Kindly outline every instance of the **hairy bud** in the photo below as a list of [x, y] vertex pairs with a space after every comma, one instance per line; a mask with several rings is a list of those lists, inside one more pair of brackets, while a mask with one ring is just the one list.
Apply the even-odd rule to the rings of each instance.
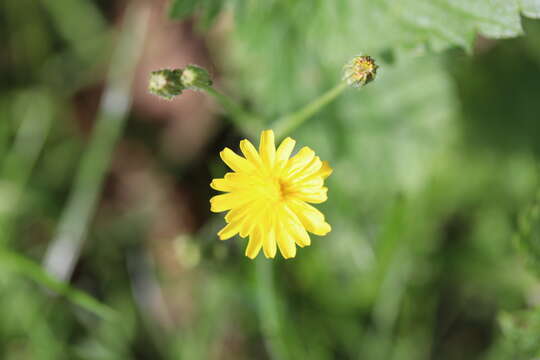
[[212, 81], [208, 72], [203, 68], [199, 67], [195, 65], [188, 65], [183, 71], [181, 78], [182, 84], [187, 88], [194, 90], [198, 90], [212, 85]]
[[344, 73], [343, 78], [347, 83], [353, 87], [358, 88], [364, 86], [375, 79], [378, 67], [375, 62], [374, 59], [369, 56], [356, 56], [348, 63], [344, 67]]
[[165, 99], [170, 100], [175, 96], [180, 95], [186, 87], [181, 83], [182, 69], [176, 69], [172, 70], [168, 69], [163, 69], [161, 70], [153, 71], [151, 74], [148, 88], [151, 93], [161, 97]]

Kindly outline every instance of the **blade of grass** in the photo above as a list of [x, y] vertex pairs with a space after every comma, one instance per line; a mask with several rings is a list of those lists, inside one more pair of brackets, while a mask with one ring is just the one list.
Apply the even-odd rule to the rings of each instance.
[[5, 156], [0, 172], [2, 186], [6, 186], [6, 196], [3, 196], [0, 212], [0, 244], [6, 245], [12, 237], [13, 220], [17, 215], [19, 202], [48, 136], [53, 114], [53, 107], [51, 101], [42, 91], [23, 92], [17, 100], [22, 111], [14, 113], [21, 115], [22, 119], [11, 149]]
[[111, 321], [116, 317], [116, 312], [112, 309], [82, 291], [75, 289], [63, 282], [55, 279], [52, 275], [48, 274], [41, 266], [21, 255], [6, 249], [0, 249], [0, 262], [2, 267], [29, 278], [55, 292], [65, 297], [70, 301], [84, 309], [104, 319]]
[[47, 252], [44, 263], [48, 271], [63, 280], [69, 279], [78, 258], [87, 233], [88, 228], [116, 142], [120, 135], [127, 118], [132, 99], [130, 92], [135, 67], [142, 51], [148, 21], [149, 11], [144, 2], [133, 1], [126, 11], [125, 22], [115, 51], [113, 55], [108, 76], [106, 89], [100, 107], [95, 127], [87, 150], [83, 156], [70, 197], [61, 217], [57, 231], [53, 241]]

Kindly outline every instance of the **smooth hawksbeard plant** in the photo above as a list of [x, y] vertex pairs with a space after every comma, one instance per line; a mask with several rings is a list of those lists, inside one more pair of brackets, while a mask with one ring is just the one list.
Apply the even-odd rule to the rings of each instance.
[[303, 147], [295, 156], [291, 156], [296, 141], [288, 137], [276, 149], [273, 130], [266, 130], [261, 133], [260, 143], [258, 152], [249, 140], [241, 140], [240, 145], [244, 158], [226, 147], [220, 154], [221, 158], [233, 171], [226, 174], [224, 178], [214, 179], [211, 184], [211, 188], [227, 193], [215, 196], [210, 200], [212, 212], [228, 212], [225, 217], [227, 224], [217, 235], [224, 241], [238, 234], [243, 238], [250, 237], [245, 253], [251, 259], [255, 258], [262, 248], [266, 258], [274, 258], [278, 247], [284, 258], [293, 258], [296, 254], [296, 245], [303, 247], [312, 244], [308, 232], [322, 236], [331, 231], [331, 226], [326, 222], [323, 214], [309, 203], [321, 203], [327, 200], [327, 188], [323, 186], [326, 178], [331, 174], [332, 170], [327, 162], [323, 161], [308, 147]]
[[[228, 212], [225, 217], [227, 225], [217, 233], [221, 240], [226, 240], [238, 234], [243, 238], [249, 237], [245, 255], [254, 260], [262, 248], [266, 258], [274, 258], [278, 248], [284, 258], [296, 257], [296, 245], [303, 247], [311, 244], [309, 232], [322, 237], [332, 230], [323, 214], [308, 203], [321, 203], [327, 200], [327, 190], [323, 181], [333, 172], [328, 163], [320, 160], [310, 148], [304, 146], [295, 156], [291, 156], [296, 141], [287, 137], [276, 150], [273, 130], [266, 130], [261, 133], [259, 151], [247, 140], [241, 140], [240, 147], [243, 157], [226, 148], [220, 153], [222, 160], [234, 171], [228, 173], [222, 178], [212, 180], [211, 187], [226, 194], [214, 196], [210, 201], [212, 212]], [[214, 98], [228, 114], [229, 118], [242, 133], [253, 136], [261, 129], [264, 123], [260, 117], [248, 112], [223, 93], [214, 88], [212, 78], [205, 69], [195, 65], [189, 65], [182, 69], [164, 69], [151, 72], [148, 91], [169, 101], [187, 89], [203, 91]], [[279, 137], [289, 134], [339, 96], [349, 85], [360, 89], [375, 79], [378, 67], [372, 57], [360, 55], [353, 58], [344, 68], [343, 81], [298, 110], [280, 117], [272, 125]]]

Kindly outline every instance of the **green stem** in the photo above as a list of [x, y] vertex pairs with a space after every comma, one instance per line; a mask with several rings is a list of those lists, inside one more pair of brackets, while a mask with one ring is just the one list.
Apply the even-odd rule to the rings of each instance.
[[340, 83], [301, 109], [291, 114], [282, 117], [275, 121], [274, 125], [272, 126], [278, 139], [290, 134], [293, 131], [331, 102], [339, 96], [348, 86], [345, 82], [340, 82]]
[[286, 344], [282, 329], [281, 320], [281, 315], [277, 302], [277, 298], [274, 284], [273, 273], [273, 262], [263, 258], [258, 258], [256, 261], [256, 277], [258, 313], [263, 335], [267, 343], [266, 345], [271, 358], [277, 360], [285, 360], [291, 358], [288, 353]]
[[214, 97], [216, 101], [220, 104], [231, 117], [232, 120], [237, 127], [247, 135], [251, 137], [257, 137], [261, 129], [262, 121], [254, 115], [248, 113], [232, 100], [228, 97], [211, 86], [208, 86], [200, 88], [205, 91], [210, 95]]
[[59, 294], [65, 296], [68, 300], [94, 314], [108, 320], [113, 320], [116, 316], [116, 312], [112, 309], [82, 291], [72, 288], [67, 284], [56, 279], [45, 271], [41, 266], [23, 256], [11, 251], [4, 249], [0, 249], [1, 266], [8, 268], [12, 271], [23, 275]]

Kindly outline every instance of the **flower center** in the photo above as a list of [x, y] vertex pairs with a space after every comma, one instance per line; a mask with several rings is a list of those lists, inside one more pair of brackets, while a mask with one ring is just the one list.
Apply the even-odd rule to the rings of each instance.
[[287, 187], [287, 183], [281, 179], [277, 178], [272, 178], [268, 183], [266, 194], [267, 198], [272, 201], [284, 201], [288, 194]]

